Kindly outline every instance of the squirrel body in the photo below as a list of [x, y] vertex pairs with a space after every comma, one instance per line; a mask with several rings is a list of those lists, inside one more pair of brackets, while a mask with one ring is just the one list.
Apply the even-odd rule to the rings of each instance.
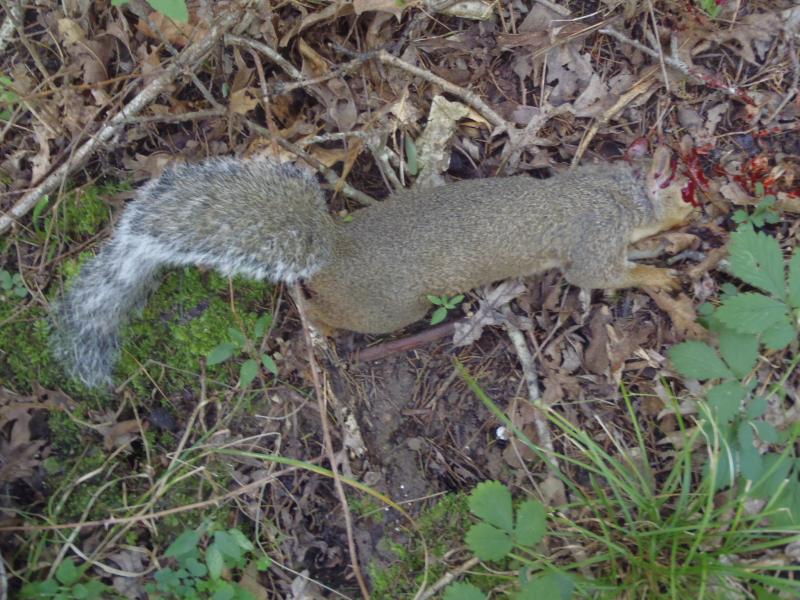
[[123, 213], [113, 237], [82, 270], [72, 287], [54, 306], [55, 352], [70, 374], [92, 387], [109, 382], [119, 350], [118, 331], [128, 314], [143, 303], [163, 267], [203, 264], [229, 275], [288, 282], [302, 281], [310, 318], [320, 327], [370, 333], [389, 333], [423, 317], [431, 305], [426, 295], [456, 294], [487, 283], [559, 267], [569, 283], [585, 288], [674, 287], [676, 282], [669, 270], [627, 262], [628, 244], [683, 222], [693, 210], [684, 200], [670, 168], [670, 151], [659, 147], [649, 171], [631, 164], [589, 165], [543, 180], [523, 176], [464, 181], [431, 189], [402, 191], [382, 202], [355, 212], [350, 223], [337, 223], [328, 214], [324, 196], [315, 178], [295, 168], [264, 160], [212, 159], [197, 165], [179, 166], [144, 186]]

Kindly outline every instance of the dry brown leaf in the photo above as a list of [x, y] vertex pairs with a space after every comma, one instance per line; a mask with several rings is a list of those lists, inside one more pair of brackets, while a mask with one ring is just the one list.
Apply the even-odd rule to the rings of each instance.
[[99, 425], [94, 428], [104, 437], [104, 448], [109, 451], [126, 446], [139, 436], [141, 429], [140, 422], [134, 419], [114, 423], [113, 425]]
[[383, 12], [389, 13], [396, 17], [397, 21], [400, 22], [402, 14], [405, 7], [404, 3], [397, 2], [396, 0], [353, 0], [353, 9], [357, 15], [370, 11]]
[[196, 22], [196, 14], [190, 9], [189, 21], [185, 23], [175, 22], [159, 12], [152, 12], [147, 16], [158, 29], [160, 35], [151, 29], [147, 21], [140, 19], [137, 23], [137, 30], [147, 37], [158, 42], [165, 39], [175, 46], [181, 48], [185, 46], [192, 40], [198, 40], [208, 35], [208, 25], [203, 22]]
[[230, 93], [229, 108], [233, 113], [243, 115], [257, 107], [259, 103], [257, 96], [259, 92], [254, 88], [243, 88]]

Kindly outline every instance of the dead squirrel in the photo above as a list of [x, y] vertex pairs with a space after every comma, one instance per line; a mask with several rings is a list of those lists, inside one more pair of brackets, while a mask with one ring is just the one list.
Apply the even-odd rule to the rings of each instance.
[[366, 333], [391, 332], [423, 317], [431, 306], [426, 295], [451, 295], [504, 278], [525, 276], [558, 266], [569, 283], [586, 288], [675, 287], [676, 282], [669, 270], [628, 262], [628, 244], [684, 222], [693, 209], [682, 197], [680, 181], [673, 179], [670, 150], [659, 147], [649, 170], [624, 163], [583, 166], [545, 180], [523, 176], [464, 181], [432, 189], [402, 191], [380, 203], [355, 212], [351, 223], [337, 223], [330, 216], [318, 181], [298, 169], [261, 159], [216, 158], [196, 165], [178, 166], [144, 186], [125, 210], [112, 238], [83, 269], [69, 291], [54, 305], [54, 350], [70, 374], [90, 387], [109, 383], [119, 351], [119, 330], [130, 312], [143, 303], [163, 267], [203, 264], [224, 274], [286, 282], [305, 281], [310, 316], [317, 325]]

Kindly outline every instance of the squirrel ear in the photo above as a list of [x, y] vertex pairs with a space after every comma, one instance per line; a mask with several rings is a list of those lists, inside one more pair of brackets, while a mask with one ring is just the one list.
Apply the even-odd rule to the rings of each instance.
[[648, 193], [652, 198], [658, 195], [659, 191], [669, 186], [675, 177], [676, 171], [672, 164], [672, 152], [668, 147], [662, 145], [655, 148], [652, 162], [647, 174], [645, 181]]

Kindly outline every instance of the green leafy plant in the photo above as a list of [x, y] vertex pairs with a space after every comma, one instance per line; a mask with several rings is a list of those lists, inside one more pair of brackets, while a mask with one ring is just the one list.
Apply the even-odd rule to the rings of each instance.
[[700, 6], [709, 16], [713, 18], [717, 16], [721, 10], [721, 8], [728, 0], [700, 0]]
[[207, 353], [207, 364], [214, 365], [224, 362], [239, 354], [244, 353], [249, 356], [240, 366], [239, 381], [239, 386], [245, 388], [250, 385], [259, 373], [259, 364], [276, 377], [278, 372], [278, 367], [273, 357], [267, 353], [258, 351], [253, 340], [260, 340], [270, 328], [273, 316], [267, 313], [259, 317], [253, 328], [252, 339], [247, 337], [241, 330], [231, 327], [227, 329], [230, 341], [217, 345]]
[[151, 598], [177, 598], [191, 600], [205, 598], [239, 600], [254, 600], [254, 596], [247, 590], [231, 580], [234, 570], [242, 570], [255, 559], [258, 570], [266, 570], [270, 563], [268, 557], [255, 558], [256, 552], [253, 544], [239, 529], [215, 530], [213, 523], [195, 530], [183, 531], [165, 551], [165, 557], [174, 560], [177, 565], [158, 570], [154, 575], [155, 582], [147, 584], [146, 589]]
[[438, 307], [433, 313], [430, 320], [430, 324], [433, 325], [440, 323], [445, 319], [449, 311], [457, 308], [458, 304], [464, 300], [464, 294], [460, 294], [451, 298], [446, 295], [439, 296], [429, 295], [427, 297], [430, 302]]
[[[704, 306], [701, 313], [708, 328], [718, 335], [714, 345], [699, 341], [687, 341], [673, 347], [668, 354], [676, 370], [687, 378], [716, 382], [705, 392], [709, 420], [704, 429], [707, 436], [719, 435], [726, 450], [715, 469], [715, 485], [717, 489], [730, 486], [739, 474], [751, 481], [760, 481], [769, 471], [784, 475], [779, 479], [771, 479], [758, 490], [763, 497], [774, 498], [777, 493], [781, 500], [779, 506], [787, 510], [780, 515], [800, 524], [800, 467], [789, 453], [760, 452], [756, 446], [757, 439], [766, 444], [785, 442], [785, 437], [763, 418], [768, 407], [766, 397], [756, 392], [757, 381], [752, 374], [758, 362], [760, 349], [781, 350], [797, 339], [800, 320], [800, 251], [796, 250], [786, 266], [780, 246], [774, 238], [754, 230], [748, 223], [731, 235], [730, 264], [733, 275], [760, 291], [743, 293], [728, 287], [719, 307]], [[800, 359], [796, 356], [772, 391], [783, 395], [783, 384], [796, 367]]]
[[[470, 527], [466, 535], [466, 542], [471, 551], [480, 559], [488, 561], [498, 561], [518, 555], [527, 555], [534, 560], [537, 547], [546, 533], [547, 521], [545, 508], [539, 500], [530, 499], [523, 501], [514, 512], [511, 494], [507, 487], [495, 480], [479, 484], [470, 495], [468, 501], [470, 511], [481, 520]], [[569, 577], [552, 571], [537, 569], [532, 577], [525, 570], [520, 572], [520, 591], [510, 597], [518, 600], [556, 596], [566, 600], [572, 596], [573, 584]], [[460, 582], [449, 587], [444, 596], [445, 600], [455, 600], [463, 598], [483, 599], [484, 595], [478, 588], [467, 583]]]
[[734, 212], [732, 216], [733, 221], [739, 224], [751, 223], [754, 227], [762, 228], [767, 224], [776, 224], [780, 219], [780, 214], [775, 208], [776, 198], [774, 194], [765, 194], [765, 188], [763, 183], [759, 181], [755, 185], [755, 192], [759, 201], [751, 214], [749, 214], [743, 209], [739, 209]]
[[77, 566], [72, 558], [65, 558], [56, 570], [54, 577], [39, 581], [25, 584], [20, 591], [19, 598], [23, 600], [30, 599], [41, 599], [64, 600], [72, 599], [81, 600], [91, 600], [116, 596], [110, 588], [97, 579], [91, 579], [84, 576], [91, 563], [85, 563]]
[[16, 273], [12, 274], [6, 270], [0, 269], [0, 299], [4, 300], [10, 297], [23, 298], [28, 295], [28, 291], [20, 274]]
[[[471, 389], [497, 419], [542, 461], [548, 461], [570, 500], [547, 515], [547, 552], [514, 548], [501, 569], [491, 569], [494, 591], [501, 573], [507, 582], [501, 590], [520, 582], [516, 598], [559, 600], [573, 585], [575, 598], [636, 598], [671, 599], [685, 597], [712, 599], [736, 597], [743, 594], [758, 598], [799, 597], [800, 585], [793, 577], [800, 567], [750, 560], [770, 549], [777, 551], [797, 539], [800, 526], [788, 523], [775, 526], [775, 517], [784, 512], [778, 505], [780, 497], [753, 503], [764, 487], [784, 478], [791, 461], [770, 464], [760, 480], [719, 494], [709, 477], [699, 477], [703, 458], [696, 451], [703, 432], [687, 427], [673, 397], [680, 437], [674, 452], [653, 454], [651, 437], [639, 421], [640, 412], [623, 386], [622, 397], [633, 427], [630, 436], [605, 435], [577, 426], [546, 404], [537, 403], [566, 452], [545, 451], [530, 440], [521, 429], [511, 421], [459, 362], [456, 367]], [[716, 430], [705, 452], [715, 465], [726, 451], [718, 441], [721, 436]], [[530, 572], [542, 577], [538, 594], [528, 594], [525, 586]], [[492, 519], [511, 537], [507, 508], [493, 508], [505, 516]], [[488, 578], [475, 568], [469, 578], [470, 584], [483, 584]], [[497, 506], [506, 503], [498, 494], [493, 501]], [[798, 442], [796, 433], [787, 443]], [[553, 488], [553, 481], [542, 486]], [[786, 578], [787, 567], [793, 574]]]
[[[156, 11], [161, 13], [172, 20], [177, 22], [186, 23], [189, 17], [187, 5], [185, 0], [147, 0], [148, 4]], [[112, 6], [121, 6], [128, 3], [128, 0], [112, 0]]]
[[11, 118], [14, 105], [19, 102], [19, 97], [13, 90], [13, 80], [7, 76], [0, 76], [0, 120], [7, 121]]

